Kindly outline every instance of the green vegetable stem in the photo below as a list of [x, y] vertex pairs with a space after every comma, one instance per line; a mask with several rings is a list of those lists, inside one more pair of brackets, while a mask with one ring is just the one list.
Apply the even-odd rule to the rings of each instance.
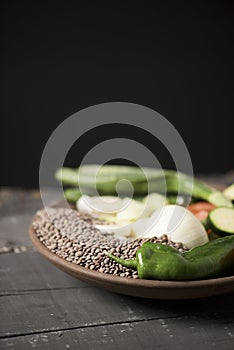
[[196, 247], [189, 251], [184, 253], [181, 253], [176, 249], [166, 245], [149, 242], [144, 243], [137, 251], [135, 260], [128, 260], [122, 259], [111, 254], [106, 254], [111, 258], [124, 266], [137, 269], [139, 278], [144, 279], [175, 280], [194, 280], [214, 277], [230, 273], [234, 271], [234, 236], [227, 236], [207, 243], [201, 246]]

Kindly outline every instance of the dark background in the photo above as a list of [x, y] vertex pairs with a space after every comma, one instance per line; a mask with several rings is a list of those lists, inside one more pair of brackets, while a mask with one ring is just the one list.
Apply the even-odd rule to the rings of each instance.
[[[38, 170], [40, 157], [47, 139], [60, 122], [79, 110], [95, 104], [114, 101], [123, 101], [141, 104], [154, 109], [172, 122], [183, 138], [190, 152], [195, 173], [225, 172], [234, 168], [233, 136], [234, 94], [233, 89], [234, 61], [233, 36], [234, 32], [233, 17], [233, 6], [231, 1], [169, 3], [161, 1], [153, 4], [131, 2], [119, 4], [115, 2], [98, 2], [94, 5], [79, 1], [57, 2], [46, 4], [37, 2], [25, 3], [4, 0], [1, 4], [1, 124], [1, 159], [0, 184], [33, 187], [38, 186]], [[84, 153], [112, 132], [106, 128], [100, 128], [92, 136], [92, 146], [88, 139], [81, 139], [80, 146]], [[164, 167], [171, 167], [170, 156], [165, 155], [165, 150], [157, 145], [157, 141], [148, 138], [149, 148], [153, 149]], [[116, 131], [116, 137], [132, 137], [139, 141], [143, 139], [144, 135], [132, 129], [127, 130], [120, 126]], [[71, 152], [67, 158], [67, 165], [77, 165], [76, 152]]]

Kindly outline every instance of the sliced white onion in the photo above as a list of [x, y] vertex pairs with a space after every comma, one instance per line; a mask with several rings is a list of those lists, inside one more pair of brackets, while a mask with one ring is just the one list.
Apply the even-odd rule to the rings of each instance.
[[80, 197], [80, 198], [77, 202], [77, 209], [80, 211], [88, 213], [105, 213], [112, 214], [117, 212], [123, 208], [126, 203], [120, 198], [116, 196], [97, 196], [91, 197], [87, 195], [84, 195]]
[[145, 205], [139, 201], [132, 199], [130, 203], [126, 206], [126, 208], [116, 214], [116, 222], [120, 222], [118, 223], [125, 222], [131, 222], [135, 221], [140, 218], [141, 218], [144, 213], [145, 207]]
[[144, 198], [142, 202], [135, 200], [132, 199], [131, 202], [127, 203], [126, 205], [126, 209], [123, 210], [117, 213], [116, 220], [116, 222], [129, 222], [127, 221], [133, 222], [138, 220], [142, 218], [150, 217], [155, 210], [163, 206], [168, 203], [167, 202], [166, 197], [161, 195], [157, 193], [151, 193]]
[[156, 209], [157, 209], [168, 204], [166, 197], [158, 193], [151, 193], [145, 197], [144, 198], [142, 202], [145, 206], [144, 215], [145, 216], [147, 217], [152, 215]]
[[76, 204], [77, 209], [82, 212], [91, 214], [93, 212], [93, 208], [89, 205], [88, 206], [89, 200], [90, 197], [86, 195], [84, 195], [80, 197]]
[[142, 235], [147, 238], [156, 236], [159, 237], [163, 235], [163, 234], [167, 234], [170, 239], [175, 242], [180, 242], [190, 249], [196, 246], [202, 245], [208, 242], [208, 236], [203, 225], [201, 223], [191, 212], [184, 208], [180, 206], [176, 205], [168, 205], [155, 211], [155, 212], [150, 219], [146, 228], [146, 233]]
[[116, 223], [116, 216], [115, 214], [107, 213], [96, 213], [96, 214], [99, 219], [104, 221], [110, 224]]
[[142, 218], [132, 223], [132, 235], [136, 238], [140, 237], [141, 236], [145, 233], [149, 220], [149, 218]]

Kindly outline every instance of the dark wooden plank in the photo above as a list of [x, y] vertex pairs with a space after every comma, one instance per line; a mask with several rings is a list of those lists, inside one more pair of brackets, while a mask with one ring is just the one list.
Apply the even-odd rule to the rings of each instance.
[[228, 350], [233, 348], [233, 341], [234, 331], [233, 323], [220, 327], [218, 320], [208, 321], [205, 319], [201, 320], [194, 317], [190, 318], [186, 316], [181, 318], [143, 321], [128, 323], [89, 327], [77, 329], [15, 337], [0, 340], [1, 349], [6, 349], [25, 350], [33, 348], [40, 349], [75, 349], [84, 350], [88, 349], [103, 350], [117, 349], [152, 350], [159, 348], [170, 350], [193, 349], [205, 348], [206, 350], [213, 349], [217, 347]]
[[51, 330], [57, 330], [95, 325], [108, 323], [125, 322], [144, 319], [174, 316], [182, 314], [179, 310], [174, 311], [169, 309], [163, 309], [160, 302], [156, 305], [148, 300], [136, 300], [136, 298], [131, 298], [104, 291], [96, 288], [91, 287], [89, 288], [83, 288], [43, 291], [9, 296], [3, 296], [0, 298], [1, 318], [1, 325], [0, 336], [18, 335]]
[[0, 254], [0, 279], [2, 283], [0, 285], [0, 295], [3, 295], [28, 291], [49, 289], [86, 287], [86, 284], [72, 277], [60, 270], [43, 258], [36, 252], [24, 252], [26, 253], [12, 254]]
[[[41, 199], [40, 192], [38, 189], [32, 190], [28, 190], [20, 188], [14, 188], [0, 187], [0, 216], [11, 216], [17, 214], [33, 214], [39, 209], [43, 206]], [[56, 188], [48, 188], [45, 193], [46, 195], [46, 204], [53, 205], [54, 202], [59, 200], [62, 196], [61, 195]]]
[[152, 319], [167, 318], [187, 315], [189, 317], [196, 316], [201, 320], [204, 318], [211, 321], [220, 319], [220, 326], [228, 322], [233, 322], [234, 306], [233, 300], [234, 294], [206, 299], [177, 301], [150, 300], [123, 296], [107, 292], [103, 290], [91, 287], [86, 288], [81, 288], [32, 292], [10, 296], [3, 296], [0, 298], [1, 318], [1, 327], [0, 336], [2, 337], [48, 331], [91, 326], [105, 324], [126, 322]]
[[[80, 327], [105, 323], [134, 321], [141, 319], [161, 318], [188, 315], [193, 316], [199, 314], [201, 318], [219, 319], [222, 323], [231, 322], [234, 311], [234, 294], [199, 300], [178, 301], [148, 300], [128, 297], [110, 293], [89, 286], [69, 276], [57, 269], [35, 252], [30, 253], [8, 254], [0, 256], [1, 270], [1, 292], [3, 296], [0, 298], [2, 327], [2, 336], [21, 334], [73, 327]], [[52, 290], [64, 287], [64, 290]]]
[[[0, 189], [0, 253], [11, 252], [16, 252], [32, 250], [32, 245], [28, 235], [28, 228], [36, 211], [43, 207], [40, 197], [39, 191], [31, 191], [12, 189]], [[56, 198], [58, 203], [58, 192], [50, 189], [47, 194], [48, 198], [48, 202], [52, 205], [56, 202], [52, 201]], [[63, 203], [61, 199], [60, 203]]]
[[32, 214], [41, 207], [41, 201], [40, 194], [38, 190], [27, 190], [16, 188], [8, 188], [0, 187], [0, 216], [11, 216], [17, 214], [21, 214], [30, 213]]
[[4, 252], [4, 247], [9, 248], [20, 248], [25, 247], [24, 249], [26, 250], [30, 248], [32, 251], [32, 244], [29, 238], [28, 233], [28, 227], [32, 220], [32, 214], [17, 214], [9, 216], [5, 216], [0, 219], [0, 243], [1, 251]]

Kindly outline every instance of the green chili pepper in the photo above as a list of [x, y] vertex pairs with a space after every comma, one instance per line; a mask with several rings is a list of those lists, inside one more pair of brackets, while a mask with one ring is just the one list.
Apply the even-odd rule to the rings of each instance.
[[108, 256], [124, 266], [137, 269], [139, 278], [144, 279], [175, 280], [192, 280], [215, 277], [229, 273], [234, 272], [234, 236], [227, 236], [207, 243], [201, 246], [193, 248], [193, 249], [187, 252], [181, 253], [176, 249], [166, 245], [149, 242], [144, 243], [137, 251], [135, 260], [128, 260], [122, 259], [111, 254], [107, 254]]

